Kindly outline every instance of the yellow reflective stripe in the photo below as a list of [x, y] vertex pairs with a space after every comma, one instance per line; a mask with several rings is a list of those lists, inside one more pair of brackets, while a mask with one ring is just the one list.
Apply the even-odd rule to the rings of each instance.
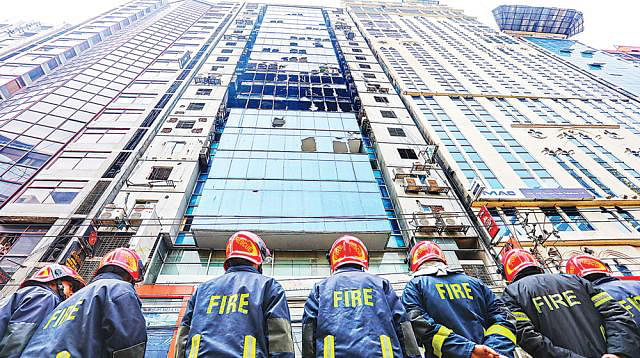
[[515, 317], [516, 321], [530, 321], [529, 317], [524, 313], [522, 312], [512, 312], [513, 316]]
[[605, 341], [606, 343], [607, 339], [606, 334], [605, 332], [605, 329], [601, 324], [600, 326], [600, 330]]
[[199, 351], [199, 347], [201, 338], [201, 334], [197, 334], [193, 336], [192, 335], [192, 340], [190, 352], [188, 357], [191, 358], [197, 358]]
[[324, 338], [324, 358], [333, 358], [335, 357], [334, 346], [334, 336], [330, 335], [329, 335]]
[[601, 293], [592, 297], [592, 301], [594, 302], [594, 305], [596, 308], [605, 303], [613, 299], [608, 293], [604, 292], [602, 293]]
[[513, 342], [515, 345], [516, 343], [516, 337], [514, 333], [512, 331], [505, 327], [497, 324], [493, 324], [495, 325], [490, 326], [488, 330], [486, 331], [485, 336], [487, 336], [495, 334], [503, 336], [507, 338]]
[[58, 353], [57, 353], [55, 357], [56, 358], [70, 358], [70, 353], [67, 351], [62, 351]]
[[243, 358], [255, 358], [256, 356], [256, 341], [255, 337], [249, 335], [244, 337], [244, 343]]
[[437, 333], [435, 335], [432, 340], [432, 346], [434, 353], [438, 358], [442, 358], [442, 347], [446, 339], [452, 332], [453, 331], [444, 326], [441, 326]]
[[382, 351], [382, 358], [393, 358], [393, 349], [391, 343], [390, 337], [385, 335], [381, 335], [380, 338], [381, 345]]
[[608, 293], [604, 292], [601, 292], [601, 293], [594, 295], [596, 296], [591, 297], [592, 301], [594, 302], [598, 301], [603, 298], [609, 296]]

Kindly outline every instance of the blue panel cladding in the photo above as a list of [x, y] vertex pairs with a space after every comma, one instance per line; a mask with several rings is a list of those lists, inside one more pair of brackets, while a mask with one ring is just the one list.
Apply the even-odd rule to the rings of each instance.
[[616, 56], [599, 50], [594, 49], [579, 42], [571, 40], [549, 39], [526, 37], [528, 41], [545, 49], [551, 52], [581, 69], [601, 78], [627, 91], [636, 96], [640, 96], [640, 64], [622, 60]]

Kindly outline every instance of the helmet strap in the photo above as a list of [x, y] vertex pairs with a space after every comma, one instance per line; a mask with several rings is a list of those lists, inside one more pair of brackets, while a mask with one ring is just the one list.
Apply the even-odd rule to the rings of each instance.
[[56, 279], [58, 280], [55, 280], [56, 288], [58, 296], [60, 297], [62, 301], [66, 300], [66, 296], [64, 293], [64, 287], [62, 284], [60, 279]]

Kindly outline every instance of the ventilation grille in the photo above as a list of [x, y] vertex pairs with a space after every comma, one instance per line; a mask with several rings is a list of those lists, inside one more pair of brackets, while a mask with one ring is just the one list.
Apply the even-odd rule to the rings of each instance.
[[75, 214], [82, 215], [88, 215], [102, 195], [107, 188], [110, 183], [109, 181], [98, 181], [94, 188], [91, 191], [75, 212]]
[[100, 262], [100, 260], [95, 260], [91, 259], [93, 260], [85, 260], [78, 271], [79, 275], [87, 282], [88, 282], [92, 279], [94, 274], [98, 267]]
[[120, 234], [116, 236], [105, 235], [107, 236], [101, 235], [98, 240], [94, 249], [94, 258], [102, 257], [112, 250], [116, 248], [123, 247], [128, 247], [131, 239], [131, 235], [125, 234]]
[[468, 264], [463, 264], [462, 267], [467, 275], [480, 279], [484, 283], [490, 286], [494, 286], [499, 284], [493, 280], [484, 265]]

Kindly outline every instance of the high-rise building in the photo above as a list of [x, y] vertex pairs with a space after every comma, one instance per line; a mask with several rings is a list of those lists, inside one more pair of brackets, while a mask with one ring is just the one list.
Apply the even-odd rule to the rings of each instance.
[[628, 61], [640, 61], [640, 46], [616, 46], [616, 50], [605, 50], [605, 52], [615, 55]]
[[[166, 356], [185, 305], [197, 284], [223, 273], [225, 239], [236, 230], [253, 230], [265, 238], [274, 260], [264, 267], [265, 274], [276, 277], [287, 290], [298, 344], [303, 303], [314, 282], [330, 274], [325, 254], [333, 240], [347, 232], [361, 237], [371, 251], [370, 271], [386, 276], [399, 289], [407, 279], [406, 251], [417, 241], [430, 239], [443, 245], [450, 265], [461, 267], [499, 290], [502, 283], [497, 268], [497, 252], [506, 245], [530, 246], [551, 270], [557, 270], [567, 256], [586, 249], [600, 256], [618, 273], [637, 271], [640, 189], [640, 150], [631, 139], [640, 131], [640, 108], [632, 88], [597, 76], [528, 40], [537, 31], [557, 31], [557, 41], [582, 29], [581, 15], [563, 11], [567, 24], [529, 27], [526, 35], [500, 33], [457, 10], [429, 1], [401, 2], [349, 2], [339, 8], [231, 2], [135, 0], [84, 22], [15, 49], [0, 57], [0, 175], [0, 267], [7, 277], [2, 294], [12, 293], [20, 281], [46, 262], [62, 262], [90, 278], [103, 255], [115, 247], [132, 247], [142, 255], [147, 268], [144, 284], [138, 288], [149, 328], [148, 357]], [[503, 18], [513, 25], [512, 15]]]

